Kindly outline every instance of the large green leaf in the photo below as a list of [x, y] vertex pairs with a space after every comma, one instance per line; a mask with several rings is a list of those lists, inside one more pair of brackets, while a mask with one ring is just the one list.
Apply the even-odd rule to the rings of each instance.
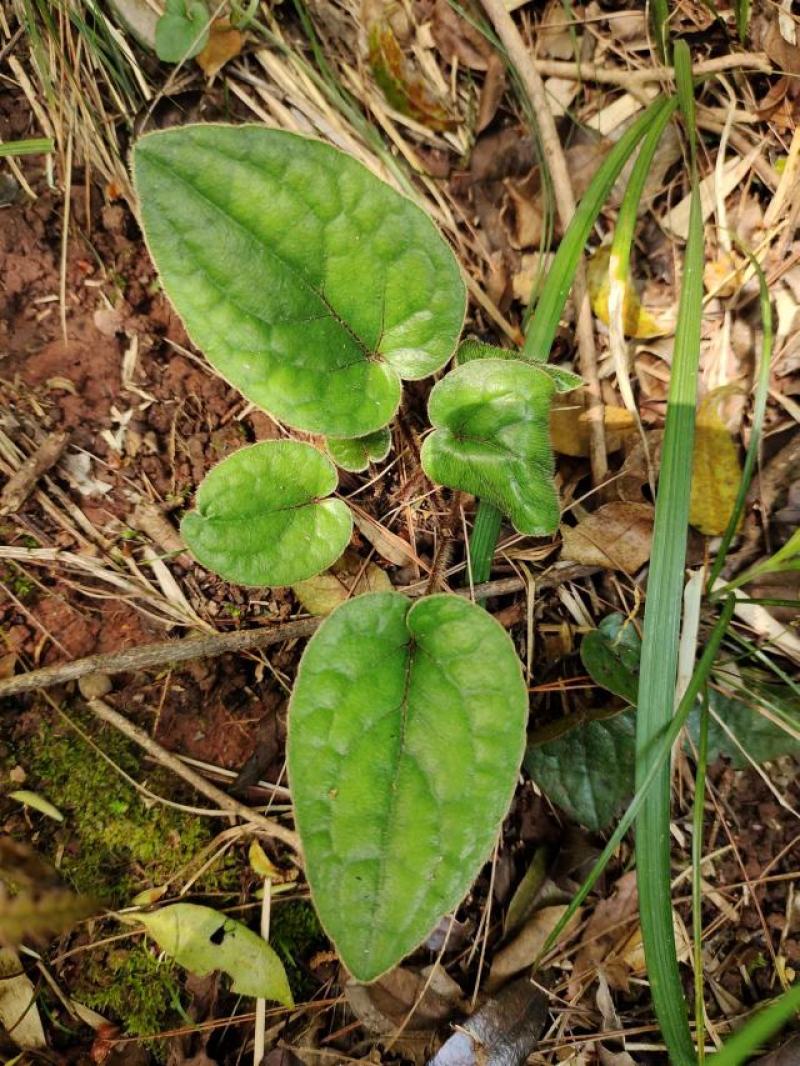
[[560, 511], [553, 480], [554, 463], [549, 434], [549, 410], [554, 388], [552, 380], [539, 369], [520, 361], [493, 359], [471, 360], [452, 371], [437, 383], [429, 397], [429, 418], [436, 430], [424, 441], [420, 460], [427, 475], [438, 483], [483, 497], [508, 516], [520, 534], [547, 535], [557, 530]]
[[352, 516], [345, 502], [324, 498], [336, 488], [337, 476], [331, 461], [310, 444], [289, 440], [263, 442], [237, 451], [211, 470], [199, 487], [196, 498], [196, 510], [185, 515], [180, 529], [192, 553], [201, 563], [227, 580], [250, 586], [285, 586], [308, 578], [329, 567], [343, 553], [352, 533]]
[[584, 382], [580, 375], [562, 367], [532, 359], [522, 349], [502, 348], [488, 344], [472, 337], [468, 337], [459, 345], [456, 356], [456, 361], [459, 365], [479, 359], [499, 358], [521, 361], [536, 368], [540, 373], [544, 373], [552, 380], [557, 392], [568, 392], [582, 386]]
[[437, 594], [414, 603], [394, 592], [363, 595], [340, 606], [325, 620], [305, 650], [290, 705], [288, 735], [288, 765], [297, 825], [305, 854], [307, 876], [321, 921], [353, 976], [366, 982], [379, 977], [424, 940], [441, 916], [458, 904], [489, 854], [512, 796], [524, 747], [528, 697], [514, 646], [502, 627], [481, 608], [458, 597]]
[[154, 912], [137, 916], [158, 945], [179, 964], [199, 977], [216, 970], [223, 971], [233, 978], [233, 991], [246, 995], [275, 1001], [287, 1007], [293, 1006], [293, 999], [282, 962], [266, 941], [241, 923], [208, 907], [185, 903], [168, 906]]
[[548, 743], [528, 747], [525, 757], [525, 765], [532, 778], [552, 802], [563, 808], [578, 822], [592, 830], [600, 830], [607, 826], [634, 792], [635, 712], [629, 709], [612, 717], [581, 723]]
[[465, 288], [455, 257], [424, 212], [347, 155], [319, 141], [287, 132], [251, 126], [192, 125], [145, 135], [134, 146], [134, 177], [146, 239], [164, 286], [193, 339], [217, 369], [248, 398], [291, 426], [327, 435], [353, 438], [386, 426], [399, 404], [402, 378], [420, 379], [440, 369], [453, 354], [465, 315]]

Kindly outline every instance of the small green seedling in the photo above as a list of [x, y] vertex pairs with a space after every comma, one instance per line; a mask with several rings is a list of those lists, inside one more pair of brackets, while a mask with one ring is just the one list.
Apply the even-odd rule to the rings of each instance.
[[164, 11], [156, 24], [155, 37], [155, 47], [158, 58], [165, 62], [178, 63], [195, 56], [205, 48], [209, 37], [209, 13], [205, 0], [166, 0]]
[[[168, 295], [212, 365], [248, 397], [290, 426], [324, 435], [330, 457], [345, 470], [361, 470], [385, 458], [392, 443], [388, 427], [400, 401], [402, 379], [422, 378], [440, 370], [456, 350], [465, 314], [465, 287], [452, 252], [423, 212], [346, 155], [316, 140], [257, 127], [192, 126], [146, 135], [134, 148], [134, 172], [145, 235]], [[421, 943], [443, 914], [457, 905], [487, 858], [512, 796], [524, 749], [528, 697], [518, 657], [508, 635], [482, 608], [454, 596], [432, 595], [415, 603], [394, 592], [365, 594], [342, 604], [325, 620], [304, 653], [290, 706], [288, 743], [290, 780], [307, 875], [321, 920], [355, 978], [372, 981]], [[352, 518], [345, 502], [331, 498], [337, 479], [332, 461], [310, 444], [287, 440], [253, 445], [227, 458], [207, 475], [181, 528], [194, 557], [224, 578], [245, 585], [293, 585], [320, 573], [340, 558], [351, 536]], [[548, 430], [549, 403], [555, 388], [574, 387], [575, 378], [502, 355], [461, 365], [436, 384], [430, 399], [433, 432], [422, 451], [425, 469], [442, 484], [490, 495], [521, 531], [547, 533], [556, 529], [559, 515]]]

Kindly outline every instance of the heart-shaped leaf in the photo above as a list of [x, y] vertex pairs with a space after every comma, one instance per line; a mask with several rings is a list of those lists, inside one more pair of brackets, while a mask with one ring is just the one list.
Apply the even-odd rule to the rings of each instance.
[[204, 49], [209, 39], [209, 14], [205, 3], [201, 0], [167, 0], [164, 12], [158, 20], [155, 31], [155, 47], [158, 58], [165, 62], [177, 63], [196, 55]]
[[282, 962], [267, 942], [240, 922], [210, 908], [193, 904], [176, 904], [137, 917], [163, 950], [188, 971], [199, 977], [219, 969], [233, 978], [232, 990], [244, 995], [271, 1000], [288, 1007], [293, 1006], [293, 999]]
[[146, 134], [134, 147], [134, 174], [146, 239], [166, 290], [192, 337], [219, 372], [248, 398], [291, 426], [329, 436], [356, 437], [385, 427], [400, 404], [401, 378], [420, 379], [440, 369], [453, 353], [465, 314], [465, 288], [453, 253], [423, 211], [342, 152], [319, 141], [283, 131], [247, 126], [196, 125]]
[[354, 438], [327, 438], [326, 445], [329, 453], [336, 465], [350, 472], [359, 472], [367, 469], [371, 462], [379, 462], [386, 458], [391, 447], [391, 434], [388, 427], [384, 427], [370, 434]]
[[309, 444], [295, 441], [266, 441], [236, 452], [212, 469], [198, 488], [195, 510], [185, 515], [180, 528], [188, 547], [199, 562], [227, 580], [249, 586], [280, 586], [302, 581], [329, 567], [343, 553], [352, 533], [352, 517], [345, 502], [326, 498], [336, 487], [337, 475], [329, 459]]
[[524, 744], [527, 696], [518, 658], [508, 634], [484, 609], [455, 596], [435, 595], [413, 603], [396, 592], [364, 595], [339, 606], [322, 624], [306, 648], [289, 708], [288, 763], [296, 821], [305, 855], [307, 875], [321, 923], [333, 940], [345, 965], [357, 979], [369, 982], [388, 970], [425, 939], [441, 916], [458, 904], [488, 855], [513, 793]]
[[552, 802], [561, 807], [580, 823], [591, 830], [600, 830], [609, 824], [625, 801], [633, 795], [635, 756], [635, 711], [629, 709], [612, 717], [580, 723], [550, 742], [529, 746], [525, 758], [525, 765], [532, 778]]
[[517, 360], [477, 359], [454, 369], [436, 384], [429, 397], [429, 418], [436, 430], [425, 440], [420, 458], [426, 474], [435, 482], [485, 498], [507, 515], [519, 533], [542, 536], [554, 532], [559, 522], [559, 504], [553, 481], [554, 461], [549, 439], [549, 406], [555, 388], [549, 377], [526, 363]]

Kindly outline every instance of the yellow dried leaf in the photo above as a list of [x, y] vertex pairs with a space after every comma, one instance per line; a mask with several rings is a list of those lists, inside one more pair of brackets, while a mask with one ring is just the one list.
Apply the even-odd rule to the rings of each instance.
[[[554, 450], [560, 454], [576, 457], [587, 457], [590, 453], [591, 427], [588, 413], [585, 409], [583, 390], [575, 390], [563, 399], [559, 398], [558, 405], [551, 408], [550, 425], [551, 440]], [[635, 419], [625, 408], [608, 404], [603, 408], [607, 451], [610, 453], [621, 450], [623, 435], [636, 429]]]
[[208, 41], [206, 45], [196, 58], [197, 62], [208, 78], [212, 78], [230, 60], [240, 54], [244, 41], [244, 36], [239, 30], [231, 26], [229, 19], [224, 18], [213, 21], [210, 27]]
[[[657, 313], [647, 309], [641, 303], [632, 278], [628, 276], [623, 301], [624, 332], [626, 336], [638, 339], [650, 339], [671, 334], [674, 330], [674, 314], [670, 311]], [[596, 316], [606, 325], [610, 323], [609, 306], [609, 269], [610, 247], [606, 245], [598, 248], [589, 259], [587, 266], [587, 282], [592, 308]]]
[[689, 522], [706, 536], [722, 535], [732, 513], [742, 474], [737, 448], [720, 416], [718, 404], [729, 392], [728, 388], [710, 393], [703, 399], [697, 411], [692, 476], [690, 511]]
[[321, 616], [329, 614], [334, 608], [348, 599], [365, 593], [391, 591], [392, 586], [387, 573], [374, 563], [367, 564], [354, 552], [348, 550], [329, 570], [292, 586], [294, 592], [306, 610], [312, 615]]

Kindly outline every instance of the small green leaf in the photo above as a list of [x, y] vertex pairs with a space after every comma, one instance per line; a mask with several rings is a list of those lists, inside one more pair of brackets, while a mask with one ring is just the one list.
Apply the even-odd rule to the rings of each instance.
[[227, 580], [249, 586], [280, 586], [302, 581], [329, 567], [343, 553], [352, 533], [352, 515], [344, 502], [325, 498], [337, 487], [336, 472], [329, 459], [309, 444], [295, 441], [267, 441], [239, 450], [212, 469], [199, 487], [196, 498], [197, 509], [185, 515], [180, 528], [188, 546], [199, 562]]
[[354, 438], [328, 438], [326, 442], [327, 450], [336, 465], [350, 472], [359, 472], [367, 469], [370, 463], [384, 461], [391, 447], [391, 434], [388, 427], [383, 427], [373, 433]]
[[594, 682], [633, 704], [637, 703], [638, 677], [641, 641], [634, 625], [620, 614], [615, 613], [603, 619], [597, 629], [590, 632], [583, 638], [580, 651], [582, 662]]
[[209, 33], [208, 27], [210, 21], [206, 4], [200, 0], [167, 0], [164, 13], [157, 21], [155, 33], [155, 49], [159, 59], [165, 62], [177, 63], [200, 53], [207, 44]]
[[210, 908], [193, 904], [176, 904], [137, 917], [165, 952], [189, 972], [202, 977], [213, 971], [223, 971], [233, 979], [232, 990], [241, 994], [273, 1001], [288, 1007], [293, 1006], [293, 999], [282, 962], [267, 942], [241, 923]]
[[189, 334], [219, 372], [251, 400], [288, 425], [328, 436], [356, 438], [388, 425], [399, 404], [402, 379], [421, 379], [440, 369], [453, 354], [465, 317], [465, 287], [454, 255], [425, 213], [349, 156], [323, 142], [284, 131], [252, 126], [192, 125], [151, 133], [139, 139], [134, 150], [134, 177], [145, 235], [165, 290], [184, 321]]
[[334, 942], [345, 965], [357, 979], [370, 982], [388, 970], [425, 939], [440, 917], [458, 904], [488, 856], [512, 797], [524, 745], [527, 694], [515, 648], [502, 627], [481, 608], [455, 596], [435, 595], [413, 603], [398, 593], [364, 595], [339, 606], [323, 623], [305, 650], [290, 705], [288, 735], [288, 765], [297, 825], [305, 856], [307, 877], [322, 925]]
[[9, 798], [13, 799], [22, 804], [30, 807], [58, 822], [64, 822], [64, 815], [49, 801], [38, 793], [27, 790], [17, 790], [9, 793]]
[[519, 533], [538, 536], [552, 534], [559, 524], [559, 503], [553, 481], [554, 462], [549, 436], [549, 411], [554, 385], [546, 374], [526, 363], [517, 360], [483, 359], [469, 362], [452, 371], [436, 384], [429, 397], [429, 418], [436, 430], [425, 440], [420, 458], [426, 474], [437, 483], [483, 497], [508, 516]]
[[527, 748], [525, 766], [534, 781], [552, 802], [563, 808], [577, 821], [591, 830], [600, 830], [607, 826], [634, 792], [635, 712], [630, 709], [612, 717], [582, 723], [550, 742]]
[[482, 342], [474, 338], [468, 338], [459, 345], [456, 357], [457, 366], [478, 359], [500, 358], [522, 361], [548, 375], [558, 393], [571, 391], [582, 386], [584, 382], [581, 376], [565, 368], [527, 358], [521, 349], [502, 348]]

